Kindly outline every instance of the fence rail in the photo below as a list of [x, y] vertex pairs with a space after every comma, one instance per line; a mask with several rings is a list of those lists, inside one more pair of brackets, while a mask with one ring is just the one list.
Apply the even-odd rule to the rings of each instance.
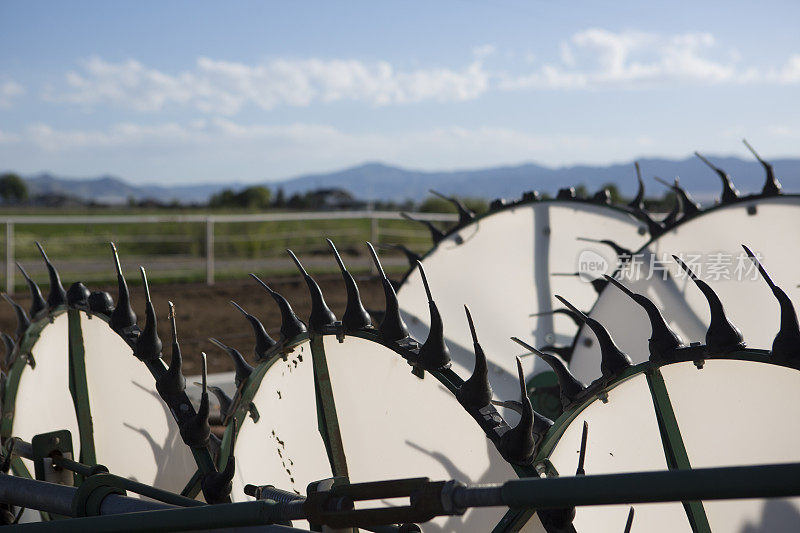
[[[111, 229], [124, 225], [203, 225], [205, 230], [201, 235], [206, 284], [213, 285], [217, 274], [216, 244], [243, 243], [249, 241], [289, 241], [293, 238], [301, 238], [329, 236], [322, 230], [279, 231], [272, 234], [263, 231], [247, 235], [246, 226], [240, 234], [220, 234], [216, 227], [220, 224], [244, 224], [290, 222], [302, 223], [316, 221], [369, 220], [368, 239], [373, 242], [378, 242], [381, 236], [379, 220], [403, 220], [398, 211], [362, 211], [341, 211], [235, 214], [140, 215], [30, 215], [20, 215], [0, 217], [0, 223], [5, 224], [5, 260], [6, 292], [13, 294], [15, 285], [16, 241], [16, 231], [18, 226], [105, 226]], [[199, 240], [190, 234], [173, 235], [161, 233], [150, 233], [143, 235], [117, 235], [122, 242], [193, 244]], [[94, 236], [75, 233], [60, 236], [62, 243], [75, 246], [97, 242]], [[457, 215], [441, 213], [412, 213], [415, 218], [435, 222], [452, 222], [457, 220]], [[420, 233], [406, 229], [386, 228], [385, 235], [394, 238], [409, 238]], [[340, 230], [341, 235], [353, 237], [360, 233], [359, 228]]]

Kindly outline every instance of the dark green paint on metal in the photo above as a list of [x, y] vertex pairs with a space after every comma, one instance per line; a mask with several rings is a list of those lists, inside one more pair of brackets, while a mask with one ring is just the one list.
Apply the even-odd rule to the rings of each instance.
[[93, 426], [86, 373], [84, 343], [81, 325], [81, 312], [70, 308], [68, 312], [69, 388], [74, 404], [79, 430], [80, 452], [79, 461], [84, 464], [93, 465], [97, 464], [94, 443]]
[[181, 496], [184, 496], [190, 498], [195, 498], [199, 493], [201, 489], [201, 484], [203, 475], [201, 470], [199, 469], [195, 471], [195, 472], [181, 492]]
[[[654, 368], [645, 373], [653, 400], [655, 411], [668, 468], [672, 470], [690, 470], [691, 466], [678, 424], [663, 377], [658, 368]], [[697, 533], [710, 533], [711, 531], [707, 516], [702, 501], [682, 502], [693, 531]]]
[[325, 445], [333, 476], [348, 478], [348, 472], [344, 447], [340, 431], [334, 396], [324, 346], [324, 337], [319, 335], [310, 335], [310, 348], [312, 357], [314, 381], [319, 430]]

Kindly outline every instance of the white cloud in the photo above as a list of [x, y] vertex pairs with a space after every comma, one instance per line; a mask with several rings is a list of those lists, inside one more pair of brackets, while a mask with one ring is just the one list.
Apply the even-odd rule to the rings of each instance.
[[775, 74], [775, 78], [778, 82], [788, 84], [795, 84], [800, 82], [800, 54], [795, 54], [790, 57], [782, 68]]
[[[499, 72], [486, 67], [490, 61], [500, 61], [495, 45], [485, 44], [472, 48], [472, 61], [461, 67], [443, 66], [402, 70], [388, 61], [365, 62], [357, 59], [277, 58], [254, 64], [199, 57], [191, 68], [176, 72], [165, 72], [132, 59], [116, 63], [93, 57], [81, 63], [80, 70], [68, 72], [61, 88], [46, 90], [45, 99], [90, 107], [110, 105], [146, 112], [158, 111], [170, 106], [185, 107], [212, 115], [233, 116], [249, 106], [268, 111], [280, 106], [299, 107], [343, 101], [360, 102], [375, 106], [410, 104], [425, 102], [462, 102], [475, 100], [491, 90], [642, 89], [682, 85], [766, 83], [771, 84], [800, 84], [800, 54], [791, 55], [782, 66], [745, 65], [735, 48], [721, 46], [710, 32], [697, 32], [667, 35], [630, 30], [614, 32], [598, 28], [590, 28], [574, 34], [559, 44], [553, 60], [540, 62], [532, 52], [513, 71]], [[9, 81], [0, 87], [0, 107], [9, 100], [21, 87]], [[3, 87], [11, 95], [4, 98]]]
[[[193, 69], [173, 74], [150, 68], [135, 60], [113, 63], [94, 57], [84, 62], [82, 72], [68, 72], [66, 77], [67, 89], [57, 92], [52, 90], [45, 96], [50, 100], [86, 105], [116, 104], [142, 111], [157, 111], [168, 105], [187, 105], [207, 113], [231, 115], [251, 104], [267, 111], [279, 106], [308, 106], [315, 102], [360, 101], [375, 105], [401, 104], [428, 101], [448, 102], [470, 100], [478, 97], [488, 89], [488, 76], [479, 57], [463, 69], [435, 68], [403, 71], [384, 61], [369, 64], [358, 60], [278, 59], [255, 65], [199, 57]], [[486, 54], [492, 51], [483, 47], [475, 53]]]
[[328, 171], [372, 160], [418, 168], [471, 168], [534, 160], [556, 165], [574, 161], [576, 153], [587, 162], [606, 160], [608, 153], [622, 150], [646, 149], [653, 140], [638, 140], [610, 135], [598, 140], [591, 135], [535, 133], [500, 127], [481, 127], [475, 128], [445, 127], [397, 132], [352, 133], [324, 124], [302, 123], [284, 124], [244, 124], [224, 117], [206, 120], [152, 124], [121, 123], [102, 129], [59, 129], [46, 124], [32, 125], [18, 133], [13, 146], [0, 144], [0, 157], [21, 171], [33, 172], [49, 167], [72, 175], [96, 175], [112, 170], [130, 179], [192, 181], [210, 181], [230, 178], [249, 179], [281, 178], [307, 172]]
[[16, 97], [25, 93], [25, 88], [20, 84], [12, 80], [11, 80], [0, 83], [0, 108], [11, 108], [12, 100]]
[[544, 62], [533, 72], [522, 74], [506, 74], [501, 77], [500, 87], [508, 90], [531, 89], [596, 89], [609, 88], [636, 89], [684, 84], [757, 83], [787, 84], [800, 82], [800, 55], [791, 56], [783, 67], [771, 70], [756, 66], [743, 66], [739, 64], [740, 54], [734, 49], [722, 49], [712, 34], [705, 32], [688, 33], [665, 36], [652, 33], [633, 31], [614, 32], [595, 28], [579, 32], [560, 44], [560, 62]]

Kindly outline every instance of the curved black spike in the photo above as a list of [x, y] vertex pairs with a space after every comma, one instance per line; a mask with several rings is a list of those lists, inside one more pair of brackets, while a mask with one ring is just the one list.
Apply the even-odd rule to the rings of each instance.
[[305, 333], [307, 329], [304, 323], [297, 317], [288, 301], [281, 295], [272, 289], [254, 274], [252, 273], [249, 275], [257, 282], [270, 294], [277, 304], [279, 308], [282, 322], [280, 331], [281, 335], [280, 341], [284, 341]]
[[532, 202], [539, 201], [541, 198], [540, 193], [536, 190], [528, 191], [522, 193], [521, 202]]
[[572, 200], [576, 199], [576, 192], [574, 187], [568, 187], [566, 188], [562, 188], [558, 190], [556, 197], [557, 200]]
[[371, 243], [367, 242], [368, 248], [381, 279], [385, 297], [385, 310], [383, 319], [378, 327], [379, 338], [387, 342], [396, 342], [409, 337], [409, 331], [399, 312], [399, 304], [395, 290], [391, 283], [386, 276], [376, 252]]
[[234, 417], [232, 421], [233, 426], [232, 431], [233, 437], [229, 455], [224, 469], [220, 472], [208, 472], [202, 479], [201, 486], [205, 501], [209, 504], [229, 503], [232, 489], [232, 482], [235, 472], [235, 458], [233, 453], [237, 431], [237, 423]]
[[593, 195], [592, 200], [594, 202], [603, 205], [611, 205], [611, 194], [608, 188], [604, 188], [599, 191]]
[[709, 160], [696, 151], [695, 155], [715, 172], [721, 179], [723, 186], [721, 201], [722, 204], [725, 204], [737, 201], [739, 198], [739, 193], [734, 186], [732, 181], [729, 175], [721, 169], [712, 164]]
[[653, 219], [650, 214], [643, 210], [639, 211], [634, 212], [640, 219], [644, 221], [647, 226], [651, 237], [655, 238], [663, 234], [666, 230], [665, 226], [660, 222]]
[[378, 244], [378, 247], [382, 249], [392, 249], [401, 251], [405, 256], [408, 262], [410, 267], [413, 268], [416, 266], [416, 262], [422, 260], [422, 256], [411, 250], [405, 246], [400, 244]]
[[634, 162], [637, 178], [638, 184], [638, 188], [636, 196], [632, 200], [628, 205], [631, 208], [636, 211], [644, 212], [644, 204], [645, 188], [641, 173], [640, 167], [638, 162]]
[[42, 295], [40, 288], [26, 272], [18, 261], [16, 264], [26, 281], [29, 288], [31, 299], [30, 316], [35, 318], [39, 314], [47, 309], [47, 304]]
[[89, 303], [90, 291], [82, 282], [74, 282], [67, 291], [67, 302], [70, 307], [87, 310], [89, 309]]
[[117, 331], [122, 332], [136, 325], [136, 315], [131, 307], [128, 287], [122, 271], [116, 247], [113, 241], [110, 245], [115, 263], [118, 286], [118, 296], [116, 306], [111, 314], [110, 323], [113, 329]]
[[372, 326], [372, 321], [369, 314], [362, 304], [360, 296], [360, 292], [354, 278], [347, 269], [339, 253], [334, 244], [330, 239], [326, 239], [333, 253], [341, 272], [345, 285], [347, 297], [346, 309], [342, 318], [342, 323], [346, 332], [350, 332], [364, 329]]
[[747, 254], [758, 268], [762, 276], [768, 284], [779, 303], [781, 315], [780, 328], [773, 342], [771, 354], [773, 359], [781, 363], [790, 363], [796, 365], [800, 362], [800, 329], [796, 312], [792, 302], [783, 290], [775, 284], [753, 252], [747, 246], [742, 245]]
[[615, 242], [609, 239], [595, 239], [589, 238], [579, 237], [576, 239], [580, 241], [591, 242], [601, 244], [611, 247], [615, 252], [620, 260], [628, 259], [634, 254], [631, 250], [621, 246]]
[[254, 350], [257, 360], [264, 359], [268, 350], [277, 344], [277, 342], [269, 336], [261, 322], [254, 316], [248, 313], [238, 304], [231, 300], [230, 302], [234, 308], [238, 310], [249, 322], [253, 330], [255, 337], [255, 343]]
[[181, 437], [188, 446], [196, 448], [204, 448], [208, 443], [210, 437], [211, 431], [209, 423], [209, 400], [207, 388], [207, 362], [205, 353], [201, 351], [201, 362], [202, 390], [200, 404], [195, 415], [188, 419], [180, 428]]
[[321, 332], [325, 327], [334, 325], [336, 321], [335, 315], [326, 304], [324, 297], [320, 288], [313, 278], [308, 274], [292, 250], [287, 249], [288, 253], [305, 279], [307, 285], [309, 290], [311, 301], [311, 312], [309, 316], [308, 325], [311, 330], [315, 332]]
[[254, 370], [252, 366], [248, 363], [240, 352], [234, 348], [227, 346], [215, 338], [209, 338], [208, 340], [226, 352], [230, 356], [234, 363], [235, 367], [235, 383], [237, 388], [241, 386], [241, 384], [247, 380]]
[[114, 309], [113, 300], [110, 294], [104, 291], [93, 291], [89, 297], [89, 308], [92, 313], [98, 314], [103, 314], [110, 317]]
[[176, 315], [174, 305], [171, 301], [168, 302], [169, 308], [169, 319], [171, 323], [172, 339], [172, 349], [170, 365], [167, 370], [156, 382], [156, 388], [161, 397], [165, 399], [179, 394], [185, 390], [186, 382], [185, 378], [182, 373], [182, 356], [178, 340], [176, 322]]
[[497, 446], [499, 453], [510, 463], [518, 465], [528, 465], [532, 461], [537, 447], [547, 430], [552, 426], [553, 422], [535, 412], [532, 407], [527, 394], [521, 360], [516, 357], [520, 389], [520, 401], [522, 409], [520, 420], [516, 426], [502, 435]]
[[669, 361], [674, 360], [673, 354], [675, 350], [684, 346], [683, 339], [675, 332], [670, 328], [657, 306], [646, 296], [633, 292], [617, 280], [610, 276], [605, 275], [606, 279], [644, 309], [648, 316], [651, 326], [651, 336], [649, 340], [649, 345], [650, 361], [656, 362]]
[[145, 326], [141, 333], [137, 338], [135, 342], [134, 353], [136, 357], [143, 361], [160, 359], [163, 345], [158, 335], [157, 328], [157, 317], [151, 299], [145, 269], [140, 266], [140, 274], [141, 274], [146, 301], [145, 314]]
[[565, 362], [559, 357], [555, 355], [545, 353], [528, 344], [516, 337], [511, 337], [511, 340], [540, 357], [548, 364], [556, 375], [559, 384], [561, 404], [565, 408], [571, 404], [579, 398], [585, 389], [585, 385], [578, 380], [572, 375]]
[[679, 198], [682, 204], [683, 214], [683, 219], [693, 216], [700, 212], [702, 210], [700, 205], [692, 199], [688, 192], [680, 186], [679, 179], [676, 175], [674, 179], [674, 183], [672, 184], [658, 177], [654, 177], [655, 180], [674, 191]]
[[559, 308], [551, 310], [531, 314], [528, 316], [533, 317], [545, 315], [562, 314], [567, 316], [574, 322], [576, 326], [580, 326], [583, 322], [578, 315], [569, 309], [565, 308]]
[[643, 221], [644, 221], [648, 228], [650, 235], [654, 238], [664, 233], [665, 229], [664, 225], [657, 221], [655, 221], [645, 209], [644, 198], [644, 184], [641, 175], [641, 171], [638, 162], [634, 162], [635, 166], [639, 188], [636, 196], [629, 204], [629, 206], [635, 215]]
[[632, 525], [634, 517], [634, 507], [631, 506], [629, 512], [627, 519], [626, 524], [624, 531], [624, 533], [630, 533], [632, 529]]
[[506, 200], [501, 198], [497, 198], [497, 199], [492, 200], [489, 205], [489, 210], [492, 211], [496, 211], [502, 209], [507, 206]]
[[745, 345], [741, 331], [727, 319], [723, 305], [719, 298], [710, 286], [698, 278], [690, 268], [677, 256], [673, 255], [675, 260], [694, 282], [701, 291], [709, 304], [711, 319], [706, 335], [706, 344], [711, 350], [726, 351], [742, 349]]
[[429, 221], [414, 218], [404, 212], [401, 212], [400, 215], [407, 220], [423, 224], [427, 227], [431, 235], [434, 244], [436, 244], [442, 240], [445, 236], [444, 232], [440, 230]]
[[431, 189], [430, 193], [451, 203], [456, 207], [459, 215], [459, 226], [467, 225], [473, 221], [476, 217], [475, 213], [464, 205], [461, 201], [454, 197], [449, 197]]
[[747, 141], [746, 139], [741, 140], [764, 168], [766, 172], [766, 180], [762, 190], [762, 195], [769, 196], [776, 196], [782, 194], [782, 187], [780, 183], [777, 179], [774, 173], [774, 170], [771, 164], [761, 158], [759, 155]]
[[471, 314], [466, 304], [464, 307], [473, 341], [475, 357], [475, 363], [472, 375], [461, 386], [456, 393], [456, 398], [465, 408], [477, 410], [482, 408], [489, 404], [492, 398], [493, 392], [488, 377], [488, 365], [484, 351], [479, 343]]
[[233, 404], [233, 400], [220, 388], [221, 387], [208, 385], [207, 388], [210, 392], [214, 394], [219, 404], [220, 412], [223, 418], [227, 416], [230, 412], [231, 406]]
[[601, 372], [604, 378], [611, 378], [633, 365], [631, 359], [617, 347], [612, 338], [604, 326], [594, 319], [584, 314], [577, 309], [565, 299], [558, 295], [554, 296], [569, 308], [578, 314], [581, 319], [594, 333], [598, 341], [601, 351]]
[[433, 300], [427, 278], [421, 262], [417, 263], [428, 300], [430, 316], [430, 327], [428, 337], [421, 347], [418, 355], [417, 364], [422, 368], [426, 370], [440, 370], [450, 366], [450, 355], [449, 350], [444, 340], [443, 327], [442, 319], [438, 308]]
[[45, 262], [48, 271], [50, 283], [50, 291], [47, 298], [47, 303], [50, 309], [53, 309], [67, 303], [66, 292], [61, 282], [58, 272], [48, 258], [43, 248], [39, 242], [35, 242]]
[[572, 350], [573, 350], [571, 346], [564, 346], [546, 345], [542, 346], [540, 350], [546, 352], [551, 352], [558, 355], [566, 361], [571, 361]]
[[588, 437], [588, 423], [585, 419], [583, 423], [581, 441], [579, 456], [578, 466], [576, 470], [576, 476], [581, 476], [585, 475], [585, 460]]
[[668, 230], [675, 225], [679, 218], [683, 213], [683, 207], [682, 198], [676, 194], [675, 199], [675, 203], [672, 210], [668, 214], [661, 222], [667, 231]]
[[3, 367], [6, 371], [11, 368], [14, 358], [14, 352], [16, 345], [13, 339], [9, 335], [4, 332], [0, 332], [0, 337], [2, 337], [2, 341], [5, 349], [3, 360]]
[[17, 339], [21, 339], [30, 325], [31, 323], [24, 309], [5, 293], [1, 295], [9, 304], [14, 309], [17, 323], [15, 334]]

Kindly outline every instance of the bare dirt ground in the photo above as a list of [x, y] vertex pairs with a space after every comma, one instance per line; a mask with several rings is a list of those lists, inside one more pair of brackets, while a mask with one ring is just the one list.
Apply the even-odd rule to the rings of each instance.
[[[273, 300], [255, 281], [248, 278], [240, 281], [226, 281], [210, 286], [200, 283], [162, 284], [150, 286], [151, 295], [158, 318], [158, 330], [165, 347], [165, 356], [168, 362], [171, 337], [168, 319], [168, 301], [175, 303], [179, 340], [184, 358], [184, 372], [189, 375], [199, 373], [199, 355], [202, 350], [208, 354], [209, 373], [234, 370], [230, 358], [221, 350], [208, 341], [208, 337], [216, 337], [224, 343], [238, 349], [253, 363], [253, 337], [251, 328], [243, 316], [230, 305], [229, 301], [234, 300], [246, 310], [260, 319], [270, 335], [277, 339], [280, 325], [280, 316]], [[272, 288], [287, 298], [298, 316], [305, 321], [310, 313], [310, 299], [305, 281], [298, 275], [284, 278], [264, 279]], [[346, 298], [343, 281], [340, 275], [315, 275], [329, 306], [339, 318], [345, 310]], [[384, 305], [383, 290], [375, 277], [361, 276], [357, 280], [366, 309], [382, 310]], [[11, 306], [0, 304], [0, 330], [12, 335], [17, 325]], [[141, 327], [144, 321], [144, 297], [141, 286], [131, 286], [131, 299]], [[30, 304], [28, 294], [17, 294], [14, 299], [27, 310]], [[115, 286], [90, 287], [90, 290], [107, 290], [116, 301], [117, 290]], [[41, 287], [46, 298], [48, 288], [46, 285]]]

